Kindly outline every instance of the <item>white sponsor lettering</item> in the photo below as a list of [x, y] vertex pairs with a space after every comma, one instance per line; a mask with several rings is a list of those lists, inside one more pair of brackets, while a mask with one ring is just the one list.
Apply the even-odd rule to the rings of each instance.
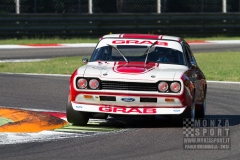
[[[154, 42], [155, 41], [145, 40], [114, 40], [113, 39], [112, 44], [153, 44]], [[166, 46], [168, 46], [168, 43], [167, 42], [163, 42], [159, 41], [155, 44], [157, 45]]]
[[115, 113], [124, 113], [128, 114], [132, 113], [143, 114], [155, 114], [157, 113], [156, 108], [139, 108], [131, 107], [129, 108], [121, 107], [102, 106], [98, 108], [100, 109], [99, 110], [100, 112]]

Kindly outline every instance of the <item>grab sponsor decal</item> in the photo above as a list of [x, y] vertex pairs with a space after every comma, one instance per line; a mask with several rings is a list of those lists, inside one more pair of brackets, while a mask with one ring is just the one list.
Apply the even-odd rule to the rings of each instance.
[[[156, 41], [144, 40], [114, 40], [113, 39], [112, 44], [146, 44], [146, 45], [150, 44], [150, 45], [154, 43]], [[167, 42], [157, 41], [156, 45], [167, 46], [168, 46], [168, 43]]]
[[[147, 106], [121, 106], [107, 105], [101, 104], [103, 105], [91, 104], [85, 104], [72, 102], [73, 109], [77, 111], [88, 112], [102, 113], [115, 114], [137, 115], [152, 115], [157, 114], [161, 115], [168, 114], [166, 115], [175, 114], [181, 114], [186, 108], [186, 106], [167, 106], [163, 107]], [[76, 106], [81, 106], [81, 108], [80, 108]], [[175, 111], [173, 110], [177, 110], [177, 112]]]
[[131, 107], [127, 108], [123, 107], [118, 107], [104, 106], [100, 106], [99, 109], [100, 112], [109, 113], [115, 113], [124, 114], [122, 113], [129, 114], [155, 114], [157, 113], [156, 108], [141, 108]]
[[150, 46], [156, 42], [155, 47], [160, 47], [171, 48], [177, 50], [181, 52], [183, 52], [181, 44], [177, 41], [162, 40], [158, 40], [140, 39], [124, 39], [120, 38], [120, 39], [115, 38], [113, 39], [104, 39], [100, 41], [96, 47], [96, 49], [107, 46], [110, 44], [114, 46], [124, 45], [128, 45], [135, 46], [133, 45], [140, 46]]

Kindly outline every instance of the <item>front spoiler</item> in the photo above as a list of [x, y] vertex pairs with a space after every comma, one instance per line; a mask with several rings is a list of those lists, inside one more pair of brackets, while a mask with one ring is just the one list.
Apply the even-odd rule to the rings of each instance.
[[73, 109], [77, 111], [87, 112], [100, 113], [114, 114], [131, 115], [166, 115], [179, 114], [183, 113], [186, 108], [186, 106], [181, 107], [160, 107], [162, 108], [154, 107], [131, 107], [127, 106], [127, 107], [112, 105], [94, 105], [71, 102]]

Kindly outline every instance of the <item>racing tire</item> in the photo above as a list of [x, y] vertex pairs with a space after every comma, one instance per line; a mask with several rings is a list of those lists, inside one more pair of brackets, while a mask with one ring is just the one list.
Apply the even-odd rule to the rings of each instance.
[[182, 114], [174, 115], [171, 116], [171, 120], [174, 125], [175, 126], [179, 126], [179, 127], [183, 126], [183, 120], [186, 119], [190, 119], [192, 123], [193, 122], [194, 124], [195, 116], [196, 116], [195, 113], [196, 115], [195, 110], [195, 96], [192, 101], [192, 103], [190, 107], [186, 108]]
[[204, 100], [202, 104], [200, 106], [200, 110], [196, 110], [196, 118], [204, 119], [204, 118], [206, 114], [206, 100], [204, 97]]
[[107, 119], [108, 118], [108, 114], [102, 113], [93, 113], [92, 115], [91, 113], [91, 118], [100, 119]]
[[87, 113], [78, 111], [75, 111], [72, 107], [70, 100], [68, 99], [66, 107], [66, 115], [68, 122], [73, 124], [74, 125], [86, 125], [88, 123], [89, 119], [89, 117]]

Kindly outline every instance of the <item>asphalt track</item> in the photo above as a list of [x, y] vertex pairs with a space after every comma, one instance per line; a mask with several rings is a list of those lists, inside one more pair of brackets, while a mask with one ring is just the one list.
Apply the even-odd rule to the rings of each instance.
[[[80, 56], [91, 55], [94, 49], [93, 47], [82, 47], [80, 48], [75, 47], [71, 48], [46, 48], [26, 49], [1, 49], [0, 54], [0, 60], [3, 59], [26, 59], [49, 58], [65, 56]], [[234, 44], [200, 44], [202, 45], [195, 44], [191, 45], [191, 46], [193, 53], [206, 52], [216, 52], [235, 51], [239, 51], [240, 49], [240, 43], [236, 44], [232, 43]]]
[[[240, 109], [239, 104], [240, 94], [240, 84], [236, 83], [212, 83], [208, 82], [207, 107], [207, 118], [227, 118], [231, 119], [230, 129], [231, 145], [231, 150], [183, 150], [183, 133], [182, 128], [175, 128], [167, 119], [158, 119], [154, 120], [141, 118], [128, 119], [130, 118], [118, 119], [130, 129], [126, 131], [85, 137], [71, 138], [52, 141], [5, 145], [0, 146], [0, 159], [110, 159], [197, 159], [239, 159], [240, 153]], [[20, 108], [42, 109], [60, 111], [65, 111], [65, 107], [68, 90], [68, 77], [52, 76], [38, 76], [11, 74], [0, 74], [0, 100], [1, 106], [6, 106]], [[205, 45], [200, 47], [204, 48]]]

